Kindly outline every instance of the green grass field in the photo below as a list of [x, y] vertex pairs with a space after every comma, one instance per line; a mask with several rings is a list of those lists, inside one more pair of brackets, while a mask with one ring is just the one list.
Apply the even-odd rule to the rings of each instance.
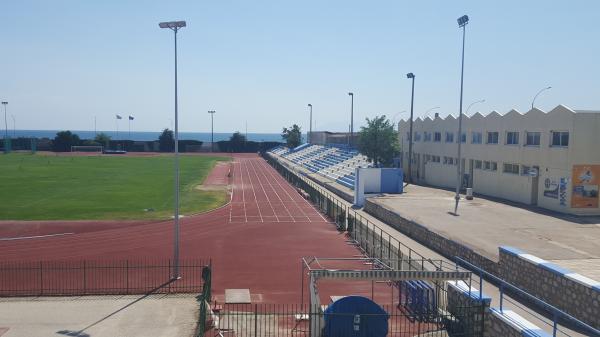
[[[101, 219], [165, 219], [172, 216], [174, 199], [173, 182], [173, 156], [130, 157], [108, 156], [69, 156], [18, 154], [0, 155], [0, 220], [68, 220]], [[216, 208], [229, 200], [226, 191], [201, 191], [194, 187], [201, 184], [217, 161], [230, 159], [222, 157], [194, 156], [180, 156], [180, 208], [183, 215]], [[155, 211], [144, 211], [151, 208]]]

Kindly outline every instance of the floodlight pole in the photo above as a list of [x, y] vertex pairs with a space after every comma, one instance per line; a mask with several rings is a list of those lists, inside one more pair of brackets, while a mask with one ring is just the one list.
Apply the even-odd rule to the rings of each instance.
[[7, 106], [8, 102], [7, 101], [3, 101], [2, 104], [4, 107], [5, 131], [5, 139], [8, 139], [8, 132], [7, 115]]
[[214, 152], [214, 114], [217, 112], [213, 110], [208, 111], [208, 112], [211, 116], [211, 152]]
[[353, 92], [349, 92], [348, 94], [351, 98], [351, 111], [350, 130], [350, 135], [348, 141], [348, 146], [350, 146], [353, 141], [353, 102], [354, 94]]
[[174, 207], [175, 211], [174, 218], [174, 262], [172, 279], [181, 279], [179, 267], [180, 261], [179, 255], [180, 245], [179, 234], [180, 230], [179, 221], [179, 162], [178, 139], [178, 101], [177, 78], [177, 33], [179, 29], [186, 26], [185, 21], [174, 21], [172, 22], [164, 22], [159, 24], [159, 28], [170, 28], [174, 33], [174, 108], [175, 112], [174, 123], [174, 135], [175, 147], [174, 168], [175, 174], [174, 191], [175, 196]]
[[307, 139], [308, 143], [310, 144], [312, 140], [312, 126], [313, 124], [312, 119], [312, 115], [313, 109], [312, 104], [308, 104], [308, 106], [310, 109], [310, 118], [309, 133]]
[[462, 133], [462, 118], [463, 96], [464, 65], [465, 38], [466, 34], [466, 27], [469, 19], [467, 15], [464, 15], [457, 20], [459, 25], [459, 27], [463, 28], [462, 58], [461, 63], [461, 75], [460, 94], [459, 115], [458, 122], [459, 120], [458, 131], [458, 151], [457, 155], [458, 159], [457, 166], [457, 180], [455, 198], [455, 205], [454, 214], [457, 215], [457, 211], [460, 198], [460, 189], [462, 180], [461, 173], [461, 168], [462, 164], [461, 155]]
[[412, 79], [411, 103], [410, 117], [409, 130], [409, 145], [408, 166], [408, 170], [407, 183], [412, 183], [412, 163], [413, 141], [413, 128], [414, 106], [414, 95], [415, 75], [412, 73], [408, 73], [406, 78]]
[[548, 90], [552, 88], [553, 87], [550, 86], [546, 87], [540, 90], [534, 97], [532, 101], [531, 108], [532, 110], [534, 107], [535, 101], [540, 94], [544, 91]]

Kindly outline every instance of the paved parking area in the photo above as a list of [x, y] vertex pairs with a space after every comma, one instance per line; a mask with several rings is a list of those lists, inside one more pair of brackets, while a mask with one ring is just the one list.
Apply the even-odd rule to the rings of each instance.
[[484, 255], [497, 260], [499, 246], [512, 246], [544, 259], [555, 262], [571, 270], [600, 281], [600, 217], [581, 217], [565, 215], [544, 210], [477, 197], [472, 201], [461, 199], [457, 217], [449, 213], [454, 210], [454, 193], [446, 190], [414, 185], [409, 185], [401, 195], [387, 195], [372, 197], [370, 200], [396, 212], [405, 218], [420, 224], [434, 231], [463, 244]]
[[0, 337], [58, 336], [97, 337], [191, 337], [196, 327], [199, 305], [193, 294], [177, 295], [121, 296], [50, 297], [24, 298], [0, 298]]

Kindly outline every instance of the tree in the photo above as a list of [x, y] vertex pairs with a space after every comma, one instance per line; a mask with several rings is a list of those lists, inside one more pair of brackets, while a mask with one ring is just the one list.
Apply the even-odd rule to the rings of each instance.
[[111, 138], [110, 136], [106, 134], [101, 132], [95, 136], [94, 141], [105, 146], [106, 149], [107, 147], [108, 149]]
[[159, 145], [159, 151], [164, 152], [172, 152], [174, 151], [175, 143], [173, 131], [167, 128], [162, 131], [162, 132], [158, 139]]
[[289, 128], [289, 129], [284, 127], [282, 133], [282, 137], [286, 142], [288, 147], [290, 148], [294, 148], [300, 145], [301, 141], [301, 130], [299, 126], [295, 124], [294, 125]]
[[390, 166], [393, 162], [393, 158], [398, 155], [399, 151], [398, 136], [389, 120], [384, 115], [370, 119], [366, 117], [367, 125], [362, 127], [359, 136], [358, 146], [361, 153], [367, 157], [370, 162], [374, 163], [375, 166]]
[[233, 134], [230, 138], [230, 149], [234, 152], [241, 152], [245, 149], [246, 143], [246, 138], [241, 132], [237, 131], [233, 133]]
[[74, 134], [67, 130], [68, 131], [61, 131], [57, 133], [52, 143], [52, 147], [53, 151], [58, 152], [66, 152], [71, 150], [71, 146], [75, 146], [80, 145], [81, 141], [78, 135]]

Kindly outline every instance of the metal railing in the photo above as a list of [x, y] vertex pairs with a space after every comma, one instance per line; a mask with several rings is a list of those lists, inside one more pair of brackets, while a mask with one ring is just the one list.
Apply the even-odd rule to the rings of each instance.
[[164, 260], [76, 261], [3, 262], [0, 263], [0, 296], [63, 296], [86, 295], [103, 295], [107, 294], [116, 295], [158, 293], [184, 293], [201, 292], [203, 283], [202, 278], [202, 269], [210, 264], [210, 260], [183, 260], [180, 264], [181, 278], [176, 280], [172, 279], [172, 260]]
[[[550, 304], [534, 296], [512, 284], [505, 281], [477, 266], [459, 257], [454, 257], [458, 267], [458, 265], [470, 270], [479, 276], [478, 286], [479, 288], [479, 298], [481, 299], [483, 292], [483, 279], [488, 280], [498, 287], [500, 296], [499, 303], [499, 309], [501, 313], [504, 309], [504, 302], [507, 301], [523, 310], [527, 311], [542, 322], [551, 326], [553, 332], [553, 336], [558, 336], [559, 334], [568, 335], [566, 332], [560, 330], [559, 323], [568, 326], [589, 336], [600, 336], [600, 331]], [[514, 301], [509, 298], [504, 298], [507, 292], [511, 295], [532, 303], [537, 307], [548, 313], [552, 317], [550, 323], [540, 317], [540, 314], [536, 313]], [[469, 288], [469, 295], [471, 295], [470, 290]]]
[[425, 336], [436, 337], [449, 336], [476, 336], [473, 331], [466, 330], [456, 322], [466, 318], [448, 313], [441, 312], [430, 316], [420, 316], [402, 312], [394, 306], [388, 305], [381, 306], [382, 313], [374, 313], [354, 314], [334, 312], [323, 312], [318, 308], [305, 305], [263, 304], [226, 304], [213, 315], [209, 327], [203, 335], [209, 336], [265, 337], [294, 336], [347, 336], [356, 335], [356, 331], [366, 330], [371, 331], [387, 332], [386, 336], [402, 337]]
[[365, 255], [381, 259], [413, 261], [412, 264], [419, 262], [422, 270], [440, 270], [446, 267], [447, 262], [431, 260], [396, 239], [389, 233], [352, 208], [350, 204], [296, 171], [291, 167], [285, 165], [267, 154], [266, 158], [268, 163], [272, 166], [289, 182], [307, 193], [310, 200], [325, 214], [336, 223], [338, 230], [347, 232], [348, 236]]

